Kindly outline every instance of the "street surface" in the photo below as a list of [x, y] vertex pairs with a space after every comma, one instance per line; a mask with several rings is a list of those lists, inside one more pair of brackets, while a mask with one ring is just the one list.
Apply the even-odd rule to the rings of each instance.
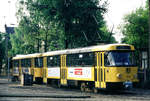
[[131, 91], [101, 91], [97, 94], [95, 94], [91, 92], [81, 92], [79, 89], [75, 88], [60, 88], [52, 87], [44, 85], [38, 85], [34, 84], [33, 86], [22, 86], [19, 82], [15, 82], [15, 83], [10, 81], [8, 82], [7, 78], [1, 77], [0, 78], [0, 101], [150, 101], [150, 90], [144, 89], [134, 89]]

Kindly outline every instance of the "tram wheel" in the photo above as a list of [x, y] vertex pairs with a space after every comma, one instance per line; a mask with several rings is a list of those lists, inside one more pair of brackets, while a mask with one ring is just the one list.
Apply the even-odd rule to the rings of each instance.
[[57, 84], [58, 88], [61, 88], [62, 86], [60, 80], [58, 80]]
[[83, 93], [84, 91], [85, 93], [86, 87], [85, 83], [81, 83], [80, 89]]
[[98, 89], [94, 87], [93, 90], [93, 91], [96, 95], [98, 93]]

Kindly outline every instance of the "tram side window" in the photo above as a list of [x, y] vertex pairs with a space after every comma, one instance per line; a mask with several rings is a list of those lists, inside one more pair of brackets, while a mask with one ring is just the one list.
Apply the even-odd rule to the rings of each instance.
[[66, 65], [69, 66], [75, 66], [79, 63], [77, 63], [78, 59], [77, 61], [78, 58], [78, 55], [76, 54], [68, 54], [66, 58]]
[[56, 56], [51, 56], [47, 57], [47, 67], [59, 67], [60, 65], [60, 56], [58, 55]]
[[85, 67], [86, 66], [90, 66], [94, 65], [94, 63], [95, 57], [94, 59], [95, 54], [93, 53], [82, 53], [78, 54], [71, 54], [67, 55], [67, 66], [80, 66]]
[[21, 62], [21, 67], [31, 67], [31, 59], [22, 59]]
[[114, 61], [112, 55], [111, 56], [110, 52], [105, 52], [104, 55], [104, 66], [114, 66]]
[[21, 61], [21, 67], [25, 67], [25, 60], [23, 58]]
[[14, 60], [13, 63], [13, 67], [19, 67], [19, 60]]
[[35, 58], [35, 67], [41, 68], [42, 66], [43, 68], [43, 57], [37, 57], [39, 58]]
[[110, 64], [110, 63], [106, 54], [104, 56], [104, 64], [105, 66], [109, 66]]

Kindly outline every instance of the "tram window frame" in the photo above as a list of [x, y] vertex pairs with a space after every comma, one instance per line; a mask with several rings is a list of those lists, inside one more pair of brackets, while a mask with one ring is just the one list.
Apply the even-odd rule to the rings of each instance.
[[37, 57], [35, 58], [34, 59], [34, 63], [36, 68], [42, 68], [43, 66], [43, 57]]
[[100, 66], [103, 66], [103, 54], [101, 52], [100, 55], [101, 57], [100, 58], [101, 60], [99, 61], [101, 61]]
[[69, 67], [76, 67], [80, 66], [83, 67], [94, 66], [95, 64], [95, 53], [93, 52], [89, 52], [85, 53], [81, 53], [73, 54], [68, 54], [66, 58], [66, 65]]
[[13, 63], [13, 67], [19, 67], [19, 60], [14, 60]]
[[60, 67], [60, 55], [57, 55], [53, 56], [48, 56], [47, 59], [47, 66], [48, 68], [53, 67]]
[[31, 59], [21, 59], [21, 67], [31, 67]]
[[108, 56], [106, 51], [104, 54], [104, 65], [105, 67], [108, 66], [106, 67], [110, 66], [110, 63], [107, 56]]
[[[107, 64], [107, 62], [110, 62], [110, 60], [108, 60], [108, 57], [105, 57], [109, 55], [106, 53], [111, 52], [120, 52], [121, 53], [126, 52], [124, 53], [129, 52], [135, 52], [133, 51], [108, 51], [104, 53], [104, 66], [107, 67], [132, 67], [136, 66], [136, 65], [135, 61], [134, 64], [130, 65], [116, 65], [114, 58], [114, 57], [109, 59], [111, 59], [111, 62], [110, 64]], [[113, 64], [113, 65], [112, 66], [112, 64]]]

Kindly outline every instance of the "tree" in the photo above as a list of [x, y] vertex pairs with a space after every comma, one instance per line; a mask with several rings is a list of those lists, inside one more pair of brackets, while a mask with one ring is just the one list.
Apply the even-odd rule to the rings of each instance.
[[11, 54], [25, 54], [39, 52], [43, 52], [54, 50], [69, 48], [83, 47], [86, 46], [93, 45], [101, 43], [108, 43], [115, 42], [114, 38], [112, 37], [112, 33], [107, 30], [106, 24], [104, 20], [103, 15], [106, 11], [106, 2], [101, 5], [98, 3], [102, 1], [96, 0], [21, 0], [19, 4], [19, 8], [17, 14], [17, 16], [19, 20], [19, 25], [17, 29], [16, 27], [15, 34], [11, 36], [12, 47]]
[[5, 61], [5, 47], [3, 46], [5, 46], [4, 33], [0, 33], [0, 75], [1, 73], [2, 66], [4, 59]]
[[[64, 31], [64, 40], [65, 48], [71, 48], [80, 47], [98, 44], [98, 43], [103, 42], [103, 43], [107, 40], [103, 39], [104, 35], [105, 37], [107, 36], [105, 32], [100, 29], [106, 25], [104, 20], [103, 15], [106, 11], [106, 3], [104, 3], [101, 5], [99, 5], [99, 1], [100, 0], [93, 0], [95, 1], [89, 0], [53, 0], [47, 1], [39, 0], [34, 2], [33, 2], [32, 6], [34, 9], [38, 9], [39, 12], [44, 19], [46, 19], [46, 21], [50, 23], [53, 22], [59, 24], [59, 28]], [[112, 38], [112, 37], [113, 36], [109, 37]], [[109, 34], [111, 33], [106, 33]]]
[[124, 24], [122, 24], [121, 28], [122, 32], [125, 37], [122, 40], [123, 43], [128, 43], [133, 45], [137, 48], [148, 48], [148, 9], [147, 7], [143, 8], [141, 7], [137, 9], [135, 10], [137, 11], [133, 11], [133, 12], [129, 14], [124, 17]]
[[[16, 31], [18, 30], [22, 37], [23, 42], [24, 43], [20, 46], [25, 47], [23, 46], [32, 47], [32, 49], [27, 48], [27, 50], [25, 49], [23, 49], [23, 53], [26, 50], [25, 54], [30, 53], [39, 52], [43, 52], [44, 49], [44, 52], [60, 48], [61, 50], [62, 46], [63, 48], [61, 39], [63, 38], [62, 33], [63, 32], [58, 29], [58, 24], [48, 21], [46, 17], [41, 16], [41, 14], [38, 10], [38, 9], [34, 7], [34, 1], [32, 0], [27, 0], [27, 2], [26, 2], [23, 0], [18, 4], [20, 4], [19, 7], [20, 8], [17, 13], [18, 19], [20, 20], [19, 25], [19, 26]], [[54, 43], [53, 39], [59, 40], [57, 44], [56, 41], [54, 46], [51, 50], [49, 44]], [[53, 34], [55, 34], [56, 32], [57, 36]], [[12, 40], [14, 39], [13, 37]], [[25, 10], [25, 14], [24, 12]], [[33, 51], [34, 50], [36, 51]]]
[[15, 28], [15, 34], [10, 35], [11, 45], [12, 43], [12, 50], [11, 48], [10, 53], [12, 56], [16, 54], [27, 54], [32, 53], [39, 52], [38, 41], [37, 34], [35, 26], [36, 26], [35, 24], [31, 24], [31, 21], [26, 17], [22, 17], [24, 18], [20, 21], [19, 26], [18, 28]]

